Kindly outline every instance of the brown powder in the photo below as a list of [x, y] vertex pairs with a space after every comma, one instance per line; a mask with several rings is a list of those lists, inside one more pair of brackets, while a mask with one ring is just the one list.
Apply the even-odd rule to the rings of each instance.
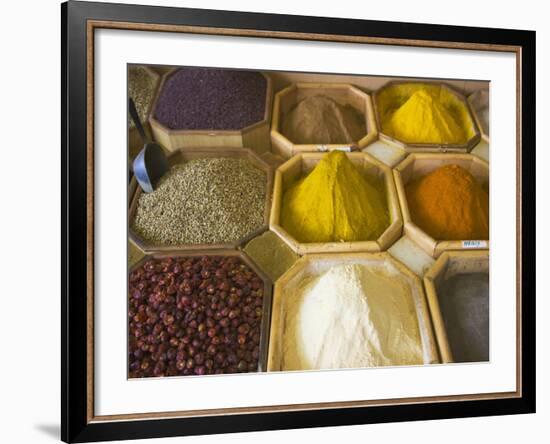
[[282, 133], [295, 144], [330, 144], [353, 143], [358, 141], [367, 133], [364, 116], [350, 105], [343, 106], [327, 96], [317, 95], [301, 100], [284, 118], [282, 126]]

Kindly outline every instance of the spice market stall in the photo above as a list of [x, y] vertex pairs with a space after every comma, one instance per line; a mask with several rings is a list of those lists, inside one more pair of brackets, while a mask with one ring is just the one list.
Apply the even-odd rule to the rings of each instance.
[[[143, 119], [149, 123], [153, 139], [167, 154], [168, 168], [150, 193], [141, 189], [135, 177], [130, 181], [128, 208], [129, 250], [128, 327], [128, 377], [135, 378], [412, 365], [488, 360], [488, 335], [478, 334], [488, 316], [489, 192], [488, 82], [284, 72], [169, 66], [136, 66], [144, 91], [134, 92], [137, 83], [129, 78], [129, 90]], [[158, 79], [152, 98], [148, 91], [152, 78]], [[456, 337], [476, 337], [471, 346]], [[141, 96], [148, 104], [145, 108], [138, 104]]]

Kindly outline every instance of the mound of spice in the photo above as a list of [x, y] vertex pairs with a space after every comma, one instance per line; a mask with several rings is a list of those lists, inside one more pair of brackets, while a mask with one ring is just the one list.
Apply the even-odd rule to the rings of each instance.
[[332, 151], [323, 157], [311, 173], [291, 186], [283, 195], [281, 218], [282, 226], [300, 242], [329, 242], [374, 240], [379, 237], [388, 226], [390, 222], [383, 183], [363, 175], [342, 151]]
[[470, 172], [458, 165], [451, 164], [440, 167], [432, 172], [409, 183], [405, 189], [409, 208], [413, 222], [436, 240], [466, 240], [470, 239], [485, 240], [489, 238], [489, 198], [488, 194]]
[[[473, 124], [467, 108], [457, 97], [448, 90], [438, 85], [408, 84], [395, 86], [398, 93], [395, 97], [382, 96], [381, 101], [389, 101], [378, 107], [382, 109], [382, 131], [388, 135], [407, 143], [452, 144], [464, 143], [474, 135]], [[403, 86], [402, 91], [397, 88]]]
[[260, 343], [264, 289], [262, 280], [237, 257], [202, 256], [204, 257], [151, 259], [129, 274], [128, 332], [129, 378], [252, 372], [257, 370], [260, 353]]
[[250, 241], [244, 249], [245, 253], [258, 265], [263, 272], [269, 276], [273, 283], [298, 260], [299, 256], [292, 251], [273, 231], [267, 231], [266, 232]]
[[438, 300], [454, 362], [480, 362], [489, 360], [489, 277], [487, 273], [469, 273], [465, 274], [458, 274], [444, 281], [438, 291]]
[[353, 143], [359, 141], [366, 133], [365, 117], [350, 105], [343, 106], [331, 98], [323, 95], [316, 95], [304, 99], [294, 106], [284, 118], [282, 125], [282, 133], [291, 141], [298, 144], [334, 144]]
[[409, 284], [396, 273], [382, 268], [373, 269], [361, 264], [346, 264], [334, 266], [320, 275], [301, 280], [295, 288], [288, 289], [286, 301], [282, 352], [282, 370], [298, 370], [344, 368], [372, 367], [392, 365], [411, 365], [423, 363], [423, 349], [415, 306]]
[[266, 173], [256, 167], [248, 159], [226, 158], [202, 158], [173, 166], [162, 179], [154, 192], [140, 195], [132, 227], [139, 236], [150, 242], [163, 245], [169, 245], [234, 242], [264, 225], [264, 216], [266, 196]]
[[[155, 88], [155, 81], [146, 69], [140, 66], [131, 66], [128, 70], [128, 96], [133, 99], [140, 119], [142, 123], [147, 122], [148, 114], [153, 99]], [[135, 126], [133, 120], [128, 116], [130, 128]]]
[[267, 79], [259, 72], [206, 68], [187, 67], [179, 69], [168, 77], [160, 93], [155, 109], [155, 118], [162, 124], [171, 129], [200, 130], [239, 130], [264, 119], [266, 102], [267, 86]]

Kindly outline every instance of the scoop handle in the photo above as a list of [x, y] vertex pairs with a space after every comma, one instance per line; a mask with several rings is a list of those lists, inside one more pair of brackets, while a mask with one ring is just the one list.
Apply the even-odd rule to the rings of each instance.
[[141, 122], [134, 102], [132, 98], [130, 96], [129, 101], [129, 112], [132, 119], [139, 133], [143, 143], [146, 144], [148, 143], [148, 140]]

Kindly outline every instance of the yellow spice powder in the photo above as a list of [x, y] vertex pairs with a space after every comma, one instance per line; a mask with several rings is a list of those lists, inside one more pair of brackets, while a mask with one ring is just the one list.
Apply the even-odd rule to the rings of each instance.
[[474, 134], [474, 127], [467, 108], [454, 94], [439, 85], [419, 84], [406, 84], [393, 86], [379, 95], [377, 104], [381, 112], [382, 124], [382, 131], [388, 135], [407, 143], [456, 144], [466, 143]]
[[281, 217], [282, 226], [299, 241], [308, 243], [317, 242], [364, 241], [377, 239], [389, 225], [389, 216], [383, 184], [367, 179], [355, 166], [342, 151], [334, 151], [325, 155], [310, 174], [293, 185], [284, 193]]

